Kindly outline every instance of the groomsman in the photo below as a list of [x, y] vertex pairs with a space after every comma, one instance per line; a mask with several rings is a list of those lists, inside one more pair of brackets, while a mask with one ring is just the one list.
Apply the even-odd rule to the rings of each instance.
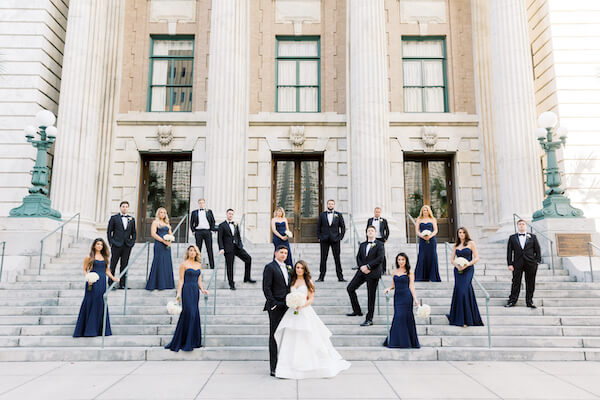
[[366, 230], [368, 240], [360, 244], [356, 259], [358, 270], [353, 278], [347, 287], [347, 291], [349, 295], [353, 311], [352, 313], [347, 314], [347, 316], [363, 316], [362, 311], [355, 291], [364, 283], [367, 282], [368, 302], [368, 310], [365, 321], [360, 326], [369, 326], [373, 325], [373, 321], [375, 303], [377, 286], [382, 273], [381, 265], [385, 254], [384, 244], [376, 239], [376, 230], [374, 226], [369, 226]]
[[335, 200], [327, 200], [327, 210], [319, 215], [317, 226], [317, 234], [320, 244], [320, 275], [316, 282], [323, 282], [326, 273], [328, 256], [330, 246], [332, 250], [336, 268], [336, 273], [339, 281], [343, 282], [347, 281], [343, 277], [342, 269], [340, 259], [340, 243], [345, 234], [345, 224], [342, 214], [334, 210]]
[[[368, 219], [367, 228], [371, 226], [375, 227], [376, 231], [376, 239], [383, 242], [385, 244], [389, 237], [389, 229], [388, 224], [386, 219], [381, 217], [381, 208], [377, 206], [374, 210], [374, 217]], [[382, 271], [385, 275], [387, 260], [384, 254], [384, 259], [382, 263]]]
[[233, 273], [233, 269], [234, 259], [236, 256], [242, 260], [245, 264], [244, 282], [255, 283], [256, 281], [251, 279], [251, 266], [252, 258], [243, 248], [241, 237], [238, 224], [233, 221], [234, 210], [228, 208], [227, 213], [227, 219], [218, 226], [218, 243], [220, 251], [220, 254], [224, 254], [225, 258], [227, 275], [229, 286], [231, 290], [236, 290]]
[[214, 262], [212, 240], [212, 232], [217, 230], [214, 217], [211, 210], [205, 208], [205, 198], [198, 199], [198, 203], [199, 208], [191, 213], [191, 218], [190, 227], [195, 236], [196, 245], [201, 252], [203, 241], [206, 245], [210, 268], [214, 270]]
[[513, 273], [511, 293], [508, 301], [505, 307], [513, 307], [517, 302], [520, 292], [523, 273], [525, 273], [526, 293], [526, 303], [527, 307], [535, 309], [536, 307], [533, 302], [533, 298], [535, 287], [535, 281], [538, 265], [541, 261], [541, 252], [539, 242], [534, 234], [526, 232], [526, 222], [520, 219], [517, 223], [517, 228], [518, 232], [509, 237], [507, 249], [507, 259], [508, 269]]
[[[115, 277], [116, 266], [120, 259], [120, 272], [124, 271], [128, 264], [130, 254], [136, 240], [136, 225], [135, 220], [132, 216], [128, 215], [129, 203], [123, 200], [120, 204], [120, 213], [113, 215], [109, 220], [107, 230], [108, 241], [111, 248], [111, 257], [110, 268], [111, 272]], [[126, 285], [126, 275], [123, 275], [120, 279], [119, 289], [123, 289]]]

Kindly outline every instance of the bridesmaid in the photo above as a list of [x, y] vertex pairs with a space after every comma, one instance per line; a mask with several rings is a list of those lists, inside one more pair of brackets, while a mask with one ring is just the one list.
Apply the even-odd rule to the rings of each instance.
[[[474, 241], [472, 241], [466, 228], [462, 227], [457, 230], [457, 238], [453, 250], [452, 263], [455, 267], [454, 272], [455, 283], [450, 311], [447, 315], [450, 325], [463, 326], [484, 326], [479, 311], [472, 283], [474, 272], [474, 265], [479, 259], [476, 247]], [[470, 262], [465, 266], [460, 266], [454, 261], [458, 257], [463, 257]]]
[[285, 262], [286, 265], [293, 265], [292, 259], [292, 255], [289, 243], [289, 239], [286, 233], [289, 229], [287, 218], [285, 218], [285, 210], [281, 207], [277, 207], [275, 211], [275, 215], [271, 222], [272, 237], [272, 241], [274, 245], [274, 249], [276, 249], [281, 245], [288, 247], [288, 254], [287, 258]]
[[163, 239], [166, 234], [172, 234], [166, 209], [160, 206], [156, 213], [156, 217], [151, 226], [151, 236], [155, 239], [154, 246], [154, 252], [152, 264], [146, 287], [146, 290], [159, 290], [172, 289], [175, 287], [173, 275], [173, 268], [171, 255], [170, 242]]
[[[436, 236], [438, 232], [437, 222], [429, 205], [424, 205], [421, 209], [419, 216], [415, 222], [415, 229], [419, 238], [419, 242], [418, 257], [415, 272], [415, 281], [426, 281], [439, 282], [441, 281], [438, 268], [437, 243]], [[422, 232], [428, 230], [432, 233], [426, 237]]]
[[208, 296], [208, 292], [203, 288], [201, 276], [201, 257], [198, 248], [194, 245], [190, 245], [186, 252], [184, 260], [179, 269], [179, 279], [177, 293], [177, 297], [182, 303], [182, 311], [179, 317], [175, 332], [171, 341], [165, 348], [177, 352], [180, 350], [187, 351], [191, 351], [195, 348], [202, 347], [201, 323], [198, 305], [199, 299], [199, 291]]
[[388, 338], [385, 340], [383, 345], [392, 348], [420, 348], [413, 311], [413, 305], [418, 305], [415, 290], [415, 277], [411, 269], [408, 257], [405, 253], [400, 253], [396, 256], [395, 269], [393, 272], [393, 283], [391, 287], [384, 289], [385, 295], [394, 289], [394, 314]]
[[[90, 290], [87, 288], [91, 285], [86, 282], [85, 289], [85, 293], [74, 332], [73, 337], [86, 337], [101, 336], [102, 332], [104, 309], [104, 295], [107, 287], [106, 276], [109, 276], [115, 282], [120, 281], [112, 275], [109, 266], [109, 251], [103, 239], [97, 237], [92, 244], [90, 254], [85, 258], [83, 267], [84, 277], [90, 272], [94, 272], [98, 274], [99, 280], [92, 284]], [[107, 310], [106, 323], [106, 336], [111, 335], [111, 331], [108, 313]]]

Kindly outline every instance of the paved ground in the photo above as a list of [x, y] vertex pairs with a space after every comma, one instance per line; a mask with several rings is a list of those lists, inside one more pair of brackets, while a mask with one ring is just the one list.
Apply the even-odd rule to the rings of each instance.
[[267, 376], [267, 362], [149, 362], [54, 362], [0, 363], [0, 399], [198, 399], [500, 399], [600, 399], [600, 362], [402, 362], [394, 361], [372, 362], [353, 362], [352, 367], [335, 378], [303, 381], [281, 380]]

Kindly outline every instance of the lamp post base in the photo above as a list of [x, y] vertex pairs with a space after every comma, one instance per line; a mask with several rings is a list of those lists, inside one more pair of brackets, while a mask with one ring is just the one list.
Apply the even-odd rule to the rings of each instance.
[[9, 214], [10, 217], [44, 217], [57, 220], [61, 220], [61, 213], [51, 208], [51, 201], [47, 196], [40, 194], [30, 194], [23, 198], [23, 204], [11, 210]]
[[533, 215], [533, 222], [547, 218], [584, 218], [583, 211], [571, 206], [569, 198], [561, 194], [555, 194], [547, 197], [543, 202], [543, 208], [534, 212]]

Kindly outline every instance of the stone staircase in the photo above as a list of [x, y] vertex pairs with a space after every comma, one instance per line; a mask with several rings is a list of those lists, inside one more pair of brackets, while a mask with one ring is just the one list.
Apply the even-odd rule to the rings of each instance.
[[[166, 302], [175, 296], [175, 291], [150, 292], [144, 291], [146, 268], [144, 253], [130, 269], [127, 314], [123, 315], [124, 291], [113, 291], [108, 298], [113, 336], [106, 338], [104, 350], [100, 348], [101, 338], [71, 338], [83, 295], [82, 262], [90, 244], [79, 243], [69, 248], [60, 258], [51, 260], [39, 276], [36, 269], [27, 270], [13, 283], [0, 283], [0, 361], [103, 360], [267, 360], [268, 317], [262, 310], [264, 302], [261, 287], [262, 267], [272, 258], [272, 244], [247, 245], [253, 260], [253, 278], [259, 280], [257, 284], [242, 284], [243, 266], [236, 263], [236, 291], [230, 291], [223, 278], [223, 264], [218, 269], [216, 314], [213, 314], [213, 285], [206, 309], [202, 297], [200, 311], [207, 324], [205, 348], [188, 353], [175, 353], [162, 348], [170, 339], [178, 319], [166, 313]], [[510, 309], [503, 308], [510, 289], [510, 273], [506, 270], [504, 244], [483, 244], [478, 245], [481, 260], [476, 267], [476, 276], [490, 294], [489, 308], [493, 348], [487, 349], [487, 327], [449, 327], [445, 315], [450, 306], [453, 282], [450, 269], [450, 281], [446, 283], [445, 250], [443, 244], [438, 247], [442, 283], [417, 283], [417, 296], [432, 307], [431, 317], [425, 319], [417, 318], [421, 350], [388, 349], [381, 346], [387, 332], [385, 295], [380, 295], [379, 310], [372, 327], [359, 327], [364, 318], [344, 316], [350, 307], [344, 283], [337, 282], [331, 256], [326, 281], [318, 284], [314, 309], [333, 333], [332, 342], [348, 360], [600, 360], [600, 283], [579, 283], [563, 269], [556, 269], [554, 276], [545, 264], [539, 267], [535, 300], [538, 307], [535, 311], [521, 306]], [[293, 245], [294, 259], [299, 255], [309, 263], [313, 276], [318, 275], [319, 248], [317, 244]], [[346, 279], [350, 280], [354, 263], [353, 247], [345, 242], [342, 247], [342, 262]], [[400, 250], [407, 252], [413, 265], [416, 261], [415, 245], [388, 246], [388, 267], [392, 264], [394, 254]], [[475, 285], [482, 317], [486, 321], [485, 297]], [[366, 287], [359, 290], [362, 308], [366, 311]], [[383, 277], [386, 287], [392, 281], [389, 275]], [[394, 303], [389, 299], [390, 322]], [[212, 270], [206, 269], [204, 279], [208, 280]], [[175, 259], [175, 274], [179, 264]], [[142, 246], [137, 244], [133, 254]]]

